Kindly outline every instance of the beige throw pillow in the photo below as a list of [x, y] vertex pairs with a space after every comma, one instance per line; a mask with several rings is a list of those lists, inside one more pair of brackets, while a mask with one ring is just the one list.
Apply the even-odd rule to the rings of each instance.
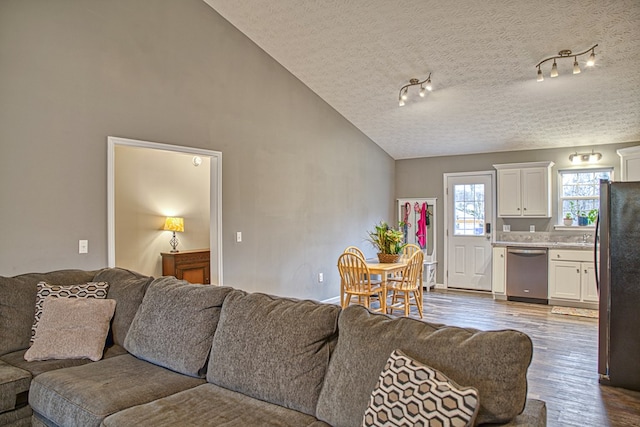
[[81, 284], [67, 285], [58, 285], [52, 284], [42, 281], [37, 284], [36, 307], [34, 321], [32, 327], [30, 344], [32, 344], [35, 336], [36, 330], [42, 314], [42, 306], [45, 299], [49, 297], [70, 298], [95, 298], [102, 299], [106, 298], [109, 286], [108, 282], [90, 282]]
[[93, 361], [101, 360], [111, 320], [115, 311], [116, 301], [111, 299], [77, 298], [60, 298], [50, 297], [45, 299], [41, 317], [32, 346], [28, 349], [24, 356], [26, 361], [57, 359], [80, 359], [87, 358]]

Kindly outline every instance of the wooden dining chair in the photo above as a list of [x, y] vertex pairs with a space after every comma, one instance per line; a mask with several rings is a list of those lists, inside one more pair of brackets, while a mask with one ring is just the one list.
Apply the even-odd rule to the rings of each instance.
[[417, 308], [421, 319], [423, 317], [422, 284], [422, 275], [421, 275], [424, 257], [423, 251], [417, 251], [409, 258], [406, 266], [403, 270], [401, 277], [389, 279], [387, 283], [387, 291], [391, 291], [391, 301], [387, 306], [387, 310], [390, 311], [404, 309], [404, 316], [409, 316], [411, 303], [413, 301]]
[[417, 245], [415, 244], [408, 244], [406, 245], [405, 245], [402, 251], [402, 256], [408, 259], [411, 256], [416, 252], [421, 251], [423, 250]]
[[342, 252], [345, 253], [354, 253], [358, 255], [363, 259], [366, 259], [364, 254], [362, 251], [362, 250], [355, 246], [349, 246]]
[[358, 303], [363, 304], [366, 308], [371, 308], [371, 297], [377, 294], [380, 301], [384, 298], [383, 289], [380, 282], [372, 281], [370, 272], [366, 264], [365, 260], [355, 253], [347, 252], [341, 255], [338, 260], [338, 267], [342, 283], [341, 302], [342, 307], [345, 308], [351, 304], [351, 301], [354, 296], [358, 298]]

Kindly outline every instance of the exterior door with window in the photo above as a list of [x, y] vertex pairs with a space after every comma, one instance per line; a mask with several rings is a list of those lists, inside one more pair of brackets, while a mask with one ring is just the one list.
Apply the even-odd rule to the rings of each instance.
[[445, 281], [447, 287], [454, 288], [491, 291], [491, 256], [492, 252], [491, 241], [493, 210], [493, 187], [494, 173], [488, 172], [475, 175], [451, 175], [445, 174], [447, 217], [447, 269]]

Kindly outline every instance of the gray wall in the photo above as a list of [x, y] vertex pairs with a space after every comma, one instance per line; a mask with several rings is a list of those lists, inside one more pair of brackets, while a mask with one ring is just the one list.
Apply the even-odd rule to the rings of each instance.
[[[529, 231], [529, 225], [535, 225], [537, 231], [552, 231], [553, 225], [558, 223], [557, 218], [557, 169], [566, 169], [574, 167], [569, 161], [569, 155], [576, 150], [568, 148], [559, 149], [532, 150], [456, 156], [448, 156], [402, 160], [396, 161], [395, 192], [397, 198], [406, 197], [438, 197], [437, 260], [439, 260], [437, 276], [437, 283], [443, 283], [444, 271], [444, 190], [443, 173], [467, 172], [495, 170], [493, 164], [545, 161], [551, 161], [555, 162], [552, 172], [552, 219], [504, 219], [498, 218], [495, 230], [502, 230], [502, 224], [511, 224], [511, 231]], [[597, 166], [602, 167], [610, 166], [614, 167], [614, 177], [620, 177], [620, 159], [615, 150], [625, 147], [639, 145], [639, 141], [619, 144], [595, 145], [581, 148], [577, 150], [582, 153], [589, 152], [593, 149], [604, 154]]]
[[[393, 219], [395, 162], [329, 106], [200, 0], [1, 0], [0, 7], [0, 275], [65, 268], [101, 268], [107, 264], [107, 135], [222, 151], [224, 276], [225, 283], [251, 290], [322, 299], [338, 295], [339, 283], [335, 260], [346, 245], [361, 244], [367, 228], [380, 219]], [[89, 254], [78, 255], [78, 239], [89, 239]], [[243, 243], [235, 243], [235, 231], [243, 231]], [[317, 283], [317, 272], [324, 272], [325, 283]]]

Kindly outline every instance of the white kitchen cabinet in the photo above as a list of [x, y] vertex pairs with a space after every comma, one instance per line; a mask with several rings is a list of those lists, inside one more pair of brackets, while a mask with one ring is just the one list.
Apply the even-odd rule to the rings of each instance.
[[497, 169], [497, 193], [498, 217], [516, 217], [547, 218], [551, 217], [551, 169], [554, 164], [553, 162], [534, 162], [530, 163], [498, 164], [493, 166]]
[[581, 263], [574, 261], [559, 261], [551, 260], [549, 268], [549, 297], [552, 298], [580, 301], [581, 295]]
[[581, 281], [582, 287], [581, 291], [582, 300], [588, 302], [593, 302], [597, 303], [599, 299], [595, 276], [595, 268], [593, 263], [583, 262], [581, 265], [581, 275], [582, 273]]
[[617, 150], [617, 154], [621, 157], [621, 181], [640, 181], [640, 146], [636, 146], [632, 147], [629, 147]]
[[505, 293], [506, 291], [506, 247], [494, 247], [492, 255], [492, 291], [494, 295], [494, 299], [506, 299]]
[[593, 255], [591, 251], [579, 250], [549, 250], [549, 300], [551, 305], [562, 305], [567, 302], [578, 303], [577, 305], [587, 307], [597, 308], [598, 296], [595, 280], [595, 273], [594, 264], [592, 260]]

